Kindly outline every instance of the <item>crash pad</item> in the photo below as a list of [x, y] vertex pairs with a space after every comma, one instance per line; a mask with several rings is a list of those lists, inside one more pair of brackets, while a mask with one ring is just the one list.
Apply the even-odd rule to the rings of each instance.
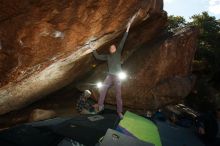
[[143, 141], [152, 143], [153, 144], [156, 146], [162, 146], [160, 137], [158, 129], [156, 125], [151, 121], [143, 117], [128, 111], [127, 111], [124, 116], [124, 118], [120, 121], [119, 126], [127, 131], [132, 135], [137, 138]]

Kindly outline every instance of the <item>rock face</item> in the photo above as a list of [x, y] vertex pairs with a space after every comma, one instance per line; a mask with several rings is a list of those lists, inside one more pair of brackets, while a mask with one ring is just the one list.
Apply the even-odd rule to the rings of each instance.
[[[168, 37], [162, 37], [155, 40], [154, 42], [145, 44], [138, 49], [131, 55], [125, 60], [123, 67], [129, 76], [127, 80], [123, 82], [122, 89], [122, 93], [123, 101], [124, 105], [132, 108], [143, 109], [154, 109], [167, 104], [180, 101], [182, 98], [187, 96], [190, 92], [193, 86], [195, 81], [195, 77], [191, 75], [191, 70], [192, 62], [196, 49], [198, 31], [194, 28], [186, 28], [179, 31], [172, 36]], [[89, 78], [82, 83], [79, 83], [78, 86], [81, 90], [90, 88], [92, 90], [96, 91], [98, 96], [97, 90], [95, 90], [95, 87], [87, 86], [89, 82], [89, 85], [98, 81], [104, 80], [105, 74], [102, 74], [103, 70], [107, 70], [106, 65], [101, 65], [95, 70]], [[114, 88], [110, 90], [110, 91], [107, 97], [106, 102], [111, 104], [115, 104], [115, 99]]]
[[56, 115], [55, 111], [51, 110], [37, 109], [36, 109], [32, 111], [29, 118], [29, 122], [31, 122], [43, 120], [54, 118], [56, 117]]
[[[121, 38], [125, 30], [128, 21], [139, 9], [140, 12], [132, 27], [123, 52], [124, 68], [129, 74], [131, 78], [123, 84], [123, 96], [125, 105], [135, 108], [151, 107], [153, 105], [161, 105], [185, 96], [191, 88], [192, 84], [191, 78], [189, 78], [191, 62], [193, 58], [195, 50], [196, 34], [194, 29], [188, 29], [170, 38], [164, 38], [163, 31], [167, 24], [167, 15], [163, 10], [163, 0], [157, 0], [75, 0], [22, 0], [12, 0], [14, 1], [1, 0], [0, 5], [0, 91], [0, 115], [23, 107], [40, 99], [46, 95], [59, 89], [71, 83], [77, 84], [81, 83], [81, 90], [85, 87], [83, 83], [92, 82], [92, 83], [98, 79], [102, 80], [100, 73], [106, 67], [102, 63], [95, 60], [92, 55], [88, 43], [93, 41], [95, 46], [101, 53], [106, 51], [111, 43], [117, 44]], [[111, 91], [107, 103], [114, 103], [114, 97]], [[158, 104], [153, 104], [155, 98], [158, 98]], [[175, 90], [171, 91], [175, 86]]]
[[103, 48], [105, 43], [110, 42], [117, 43], [118, 39], [125, 30], [126, 25], [129, 19], [140, 9], [140, 14], [134, 24], [128, 39], [129, 42], [125, 48], [129, 52], [143, 43], [151, 40], [159, 35], [166, 25], [166, 14], [163, 10], [163, 0], [152, 0], [148, 1], [144, 0], [115, 0], [111, 1], [107, 0], [86, 0], [82, 1], [74, 0], [67, 0], [63, 1], [57, 0], [38, 0], [40, 1], [26, 0], [22, 1], [16, 0], [10, 1], [2, 0], [0, 7], [0, 39], [1, 43], [0, 58], [0, 81], [1, 85], [0, 92], [0, 115], [25, 106], [62, 87], [79, 78], [92, 69], [92, 65], [94, 60], [90, 53], [91, 51], [88, 46], [88, 42], [93, 41], [97, 48]]

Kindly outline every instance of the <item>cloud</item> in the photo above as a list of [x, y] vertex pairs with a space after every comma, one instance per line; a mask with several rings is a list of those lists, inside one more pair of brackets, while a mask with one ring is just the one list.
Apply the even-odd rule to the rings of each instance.
[[165, 5], [167, 3], [171, 3], [175, 0], [164, 0]]
[[220, 0], [209, 0], [209, 7], [208, 8], [209, 12], [210, 12], [217, 15], [220, 14]]

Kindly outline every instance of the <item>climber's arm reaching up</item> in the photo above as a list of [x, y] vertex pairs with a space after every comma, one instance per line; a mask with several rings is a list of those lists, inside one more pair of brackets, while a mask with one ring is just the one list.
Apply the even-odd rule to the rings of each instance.
[[124, 44], [127, 38], [129, 30], [130, 30], [131, 24], [132, 24], [134, 20], [137, 15], [136, 16], [135, 14], [129, 22], [127, 26], [126, 32], [125, 32], [123, 37], [117, 49], [117, 52], [120, 53], [121, 53], [124, 46]]

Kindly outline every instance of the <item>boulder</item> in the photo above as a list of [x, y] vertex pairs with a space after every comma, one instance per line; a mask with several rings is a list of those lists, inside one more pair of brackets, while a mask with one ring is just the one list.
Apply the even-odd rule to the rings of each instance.
[[[95, 60], [91, 53], [91, 49], [88, 44], [92, 42], [100, 53], [106, 53], [110, 44], [117, 44], [120, 40], [125, 30], [127, 22], [138, 11], [140, 12], [132, 27], [125, 45], [122, 56], [123, 68], [128, 73], [128, 79], [123, 82], [122, 90], [122, 94], [124, 105], [131, 108], [142, 109], [157, 108], [163, 105], [179, 101], [189, 94], [195, 82], [195, 78], [191, 73], [192, 63], [196, 49], [198, 30], [192, 27], [181, 29], [171, 36], [164, 33], [167, 23], [167, 14], [163, 10], [163, 0], [152, 0], [148, 1], [144, 0], [104, 0], [100, 1], [94, 0], [86, 0], [82, 1], [72, 0], [58, 1], [40, 0], [36, 1], [30, 0], [25, 0], [21, 2], [18, 0], [13, 0], [13, 4], [6, 0], [2, 0], [0, 7], [0, 110], [0, 114], [4, 114], [11, 111], [22, 108], [71, 83], [81, 90], [89, 89], [94, 91], [98, 97], [98, 91], [95, 85], [96, 81], [103, 81], [107, 71], [106, 64]], [[111, 88], [105, 101], [110, 104], [115, 104], [115, 99], [114, 92]]]
[[1, 43], [0, 56], [0, 115], [26, 106], [40, 99], [46, 95], [63, 87], [74, 81], [78, 81], [90, 71], [97, 64], [91, 54], [91, 50], [88, 45], [89, 42], [94, 42], [95, 46], [101, 50], [106, 50], [105, 43], [117, 43], [121, 37], [125, 30], [126, 25], [130, 18], [140, 9], [140, 12], [132, 27], [125, 49], [124, 56], [128, 56], [141, 45], [152, 40], [161, 35], [162, 31], [166, 26], [167, 20], [167, 16], [163, 9], [163, 0], [110, 0], [85, 0], [81, 1], [77, 0], [67, 0], [63, 1], [57, 0], [22, 0], [24, 1], [17, 0], [9, 1], [5, 0], [1, 0], [0, 11], [0, 39]]
[[49, 119], [57, 117], [56, 116], [56, 112], [52, 110], [38, 109], [34, 109], [31, 113], [29, 117], [29, 122], [31, 122], [45, 120]]

